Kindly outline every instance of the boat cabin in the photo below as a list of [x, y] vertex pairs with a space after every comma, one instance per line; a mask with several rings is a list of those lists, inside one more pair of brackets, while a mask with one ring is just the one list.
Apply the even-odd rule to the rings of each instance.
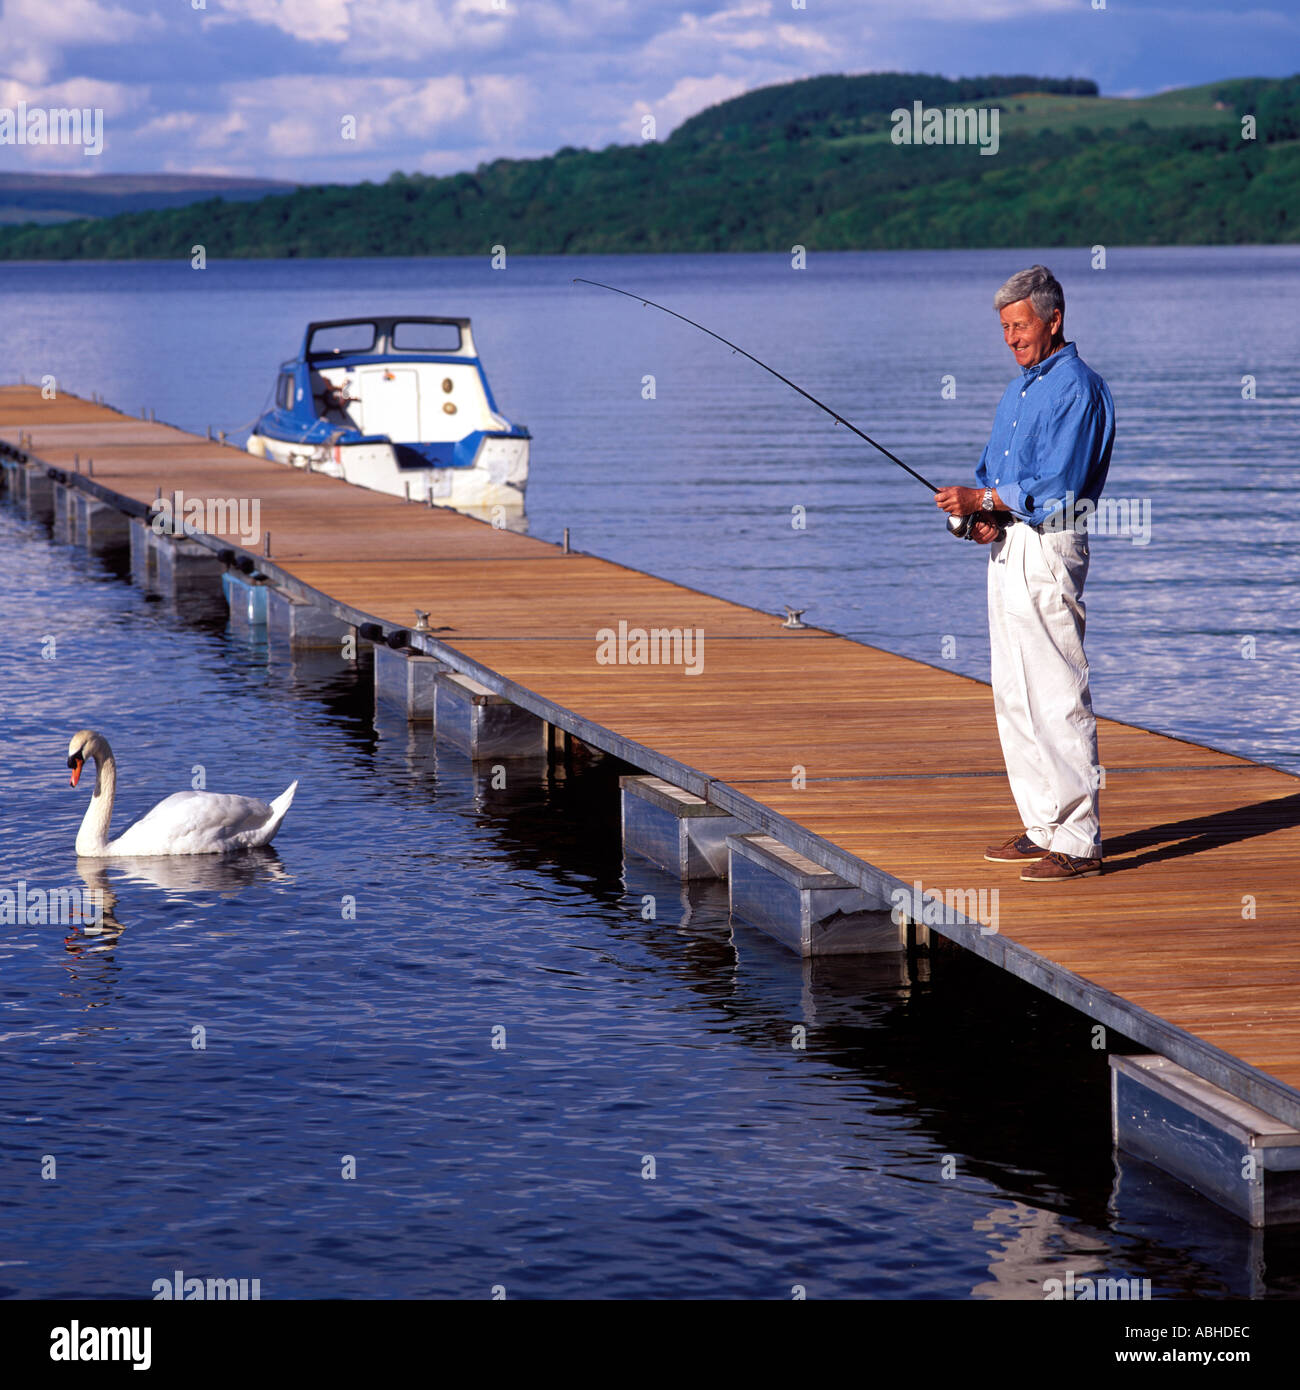
[[[308, 324], [298, 357], [281, 365], [273, 413], [311, 438], [348, 438], [350, 443], [379, 438], [414, 447], [420, 456], [410, 464], [456, 466], [445, 444], [512, 428], [499, 413], [475, 348], [468, 318], [393, 316], [369, 316], [362, 318], [321, 321]], [[419, 444], [437, 441], [447, 458], [428, 459]]]

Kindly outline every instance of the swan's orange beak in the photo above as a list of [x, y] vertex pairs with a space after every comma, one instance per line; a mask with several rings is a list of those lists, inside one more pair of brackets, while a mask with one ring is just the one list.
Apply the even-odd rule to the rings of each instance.
[[73, 757], [68, 759], [68, 766], [72, 769], [69, 786], [73, 787], [77, 787], [84, 764], [84, 759], [77, 757]]

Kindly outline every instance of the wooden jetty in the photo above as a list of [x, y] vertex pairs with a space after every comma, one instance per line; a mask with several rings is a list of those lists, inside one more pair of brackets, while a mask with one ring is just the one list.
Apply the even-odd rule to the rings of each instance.
[[[236, 575], [255, 569], [275, 592], [379, 641], [402, 628], [409, 646], [458, 676], [445, 698], [495, 698], [661, 779], [645, 795], [745, 830], [745, 870], [776, 852], [793, 892], [843, 884], [877, 909], [917, 883], [930, 901], [970, 901], [970, 889], [998, 889], [997, 930], [967, 914], [908, 916], [1150, 1049], [1146, 1067], [1113, 1059], [1117, 1138], [1258, 1224], [1300, 1217], [1300, 778], [1241, 757], [1110, 720], [1099, 720], [1106, 873], [1068, 886], [1021, 883], [1016, 867], [985, 863], [982, 849], [1016, 828], [987, 685], [814, 628], [788, 629], [780, 618], [537, 539], [290, 468], [65, 394], [46, 401], [35, 387], [0, 387], [0, 430], [11, 487], [56, 487], [140, 520], [161, 494], [258, 500], [262, 534], [251, 546], [228, 528], [195, 538]], [[702, 631], [703, 668], [690, 675], [682, 664], [600, 664], [598, 633], [625, 629]], [[1228, 1178], [1203, 1171], [1214, 1157], [1165, 1153], [1190, 1132], [1216, 1125], [1260, 1165], [1239, 1202]], [[414, 631], [417, 609], [428, 613], [427, 630]]]

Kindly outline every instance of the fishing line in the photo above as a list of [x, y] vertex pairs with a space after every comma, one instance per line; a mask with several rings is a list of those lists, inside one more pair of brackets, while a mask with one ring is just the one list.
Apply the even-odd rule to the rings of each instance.
[[[574, 277], [573, 283], [584, 283], [613, 292], [638, 301], [645, 306], [656, 308], [696, 328], [728, 346], [780, 380], [831, 416], [837, 423], [843, 425], [925, 486], [933, 493], [937, 493], [940, 489], [860, 429], [796, 383], [731, 341], [691, 319], [643, 296], [582, 277]], [[955, 536], [964, 537], [973, 518], [973, 513], [970, 518], [949, 516], [948, 528]]]

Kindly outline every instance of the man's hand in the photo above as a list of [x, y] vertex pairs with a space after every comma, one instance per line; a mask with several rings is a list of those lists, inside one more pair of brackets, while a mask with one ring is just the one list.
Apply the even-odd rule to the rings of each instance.
[[981, 513], [978, 519], [973, 523], [969, 535], [974, 541], [981, 545], [990, 543], [998, 538], [1001, 533], [999, 526], [989, 519], [987, 513]]
[[948, 514], [961, 516], [980, 511], [983, 504], [983, 490], [978, 488], [962, 487], [947, 487], [939, 490], [935, 495], [936, 504]]

